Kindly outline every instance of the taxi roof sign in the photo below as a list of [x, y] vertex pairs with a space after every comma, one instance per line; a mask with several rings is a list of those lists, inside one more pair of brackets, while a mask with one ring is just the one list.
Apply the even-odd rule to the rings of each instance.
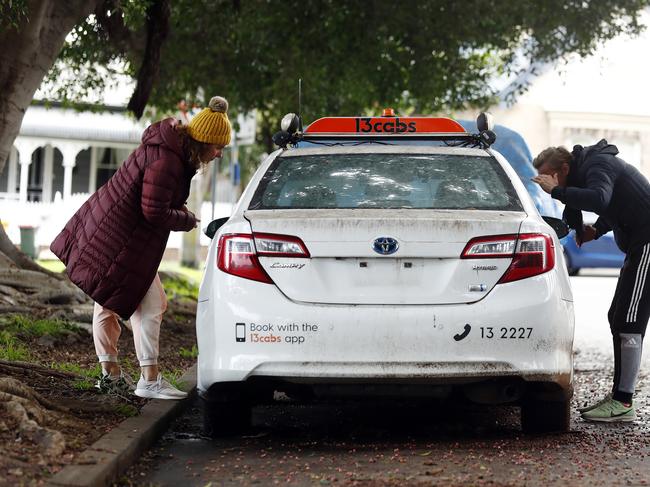
[[440, 141], [456, 146], [489, 148], [497, 138], [492, 129], [492, 116], [482, 112], [477, 120], [478, 134], [469, 134], [461, 124], [451, 118], [431, 117], [395, 117], [393, 109], [385, 109], [381, 117], [324, 117], [313, 122], [303, 132], [300, 116], [292, 113], [285, 116], [282, 121], [282, 130], [273, 135], [273, 141], [282, 148], [297, 144], [302, 141], [325, 144], [356, 143], [395, 141], [415, 140]]
[[466, 135], [466, 131], [457, 121], [447, 118], [423, 117], [407, 117], [383, 116], [381, 117], [324, 117], [313, 122], [305, 130], [304, 134], [347, 134], [370, 135], [427, 134], [443, 134]]

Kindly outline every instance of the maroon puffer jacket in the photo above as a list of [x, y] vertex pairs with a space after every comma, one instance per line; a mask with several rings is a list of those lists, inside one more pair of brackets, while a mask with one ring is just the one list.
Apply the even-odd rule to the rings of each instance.
[[142, 143], [129, 157], [108, 182], [89, 198], [73, 216], [49, 247], [66, 264], [66, 271], [71, 280], [95, 301], [126, 319], [131, 316], [143, 298], [154, 279], [171, 231], [189, 231], [195, 227], [195, 218], [182, 208], [189, 194], [190, 182], [196, 171], [189, 163], [183, 152], [180, 138], [174, 129], [177, 123], [172, 119], [167, 119], [149, 126], [143, 134]]

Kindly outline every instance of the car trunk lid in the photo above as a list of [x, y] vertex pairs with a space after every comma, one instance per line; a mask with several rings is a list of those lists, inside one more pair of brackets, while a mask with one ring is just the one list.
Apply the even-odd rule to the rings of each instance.
[[463, 249], [472, 238], [492, 235], [517, 234], [526, 214], [519, 211], [393, 209], [317, 209], [313, 210], [251, 210], [244, 212], [254, 233], [290, 235], [301, 239], [309, 250], [310, 258], [275, 257], [260, 256], [259, 261], [276, 285], [289, 299], [302, 302], [325, 304], [367, 304], [380, 305], [411, 304], [416, 305], [469, 303], [479, 300], [493, 288], [510, 265], [512, 258], [460, 259]]

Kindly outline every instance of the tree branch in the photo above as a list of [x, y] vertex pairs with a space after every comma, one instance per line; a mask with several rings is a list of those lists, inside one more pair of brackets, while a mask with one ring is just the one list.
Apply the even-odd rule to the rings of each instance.
[[132, 96], [128, 104], [127, 109], [131, 110], [138, 119], [143, 115], [144, 109], [149, 98], [156, 78], [159, 72], [161, 48], [169, 32], [169, 23], [171, 12], [170, 0], [156, 0], [150, 6], [147, 13], [147, 42], [145, 52], [139, 72], [136, 87]]
[[124, 22], [124, 18], [120, 3], [120, 0], [104, 0], [95, 11], [95, 17], [100, 28], [106, 35], [111, 43], [121, 52], [137, 52], [142, 50], [142, 44], [135, 34], [135, 33], [128, 29]]

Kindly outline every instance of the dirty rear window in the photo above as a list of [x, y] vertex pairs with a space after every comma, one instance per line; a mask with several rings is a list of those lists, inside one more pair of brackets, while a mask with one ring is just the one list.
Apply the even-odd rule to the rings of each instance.
[[522, 210], [521, 202], [502, 168], [493, 157], [440, 154], [367, 154], [352, 154], [309, 155], [277, 158], [262, 179], [248, 209], [349, 209], [360, 208], [471, 209], [517, 211]]

